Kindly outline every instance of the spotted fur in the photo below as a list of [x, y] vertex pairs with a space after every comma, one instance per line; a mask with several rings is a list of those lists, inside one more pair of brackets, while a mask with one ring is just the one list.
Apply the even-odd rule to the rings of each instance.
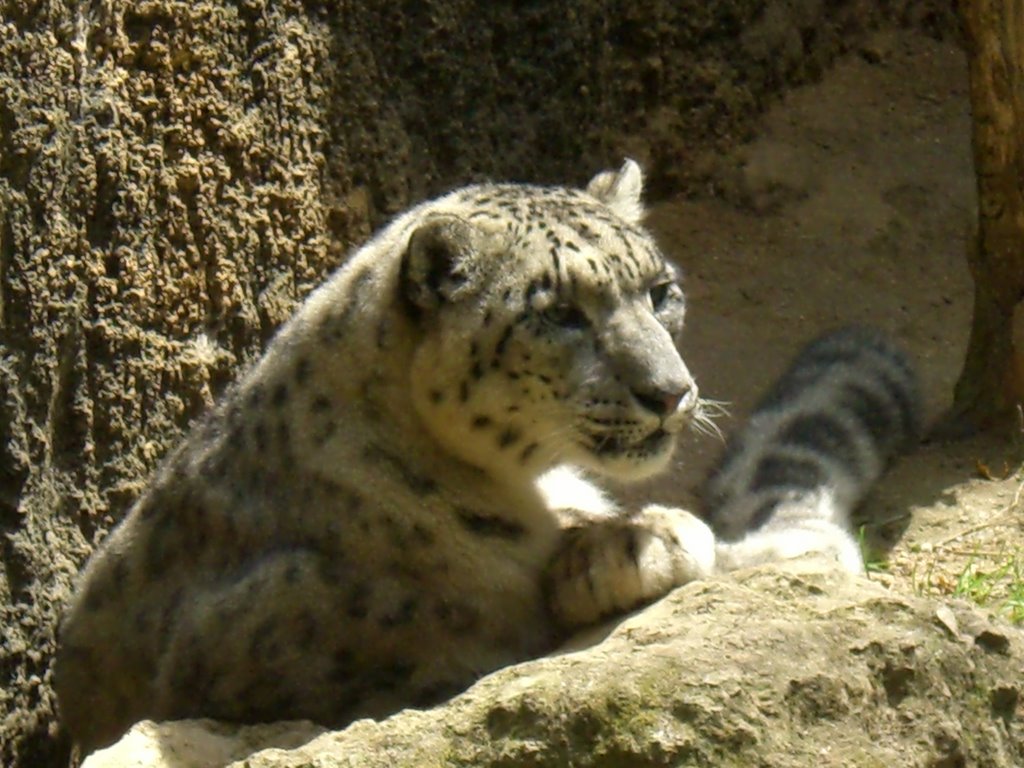
[[717, 565], [725, 570], [817, 552], [836, 558], [842, 568], [854, 574], [863, 571], [862, 555], [851, 529], [851, 513], [882, 472], [891, 458], [917, 435], [920, 425], [920, 401], [916, 376], [905, 354], [883, 335], [867, 328], [851, 327], [825, 335], [806, 347], [756, 408], [747, 425], [731, 440], [717, 469], [710, 475], [705, 492], [708, 520], [719, 539]]
[[137, 719], [206, 716], [239, 722], [308, 718], [329, 726], [435, 702], [498, 667], [542, 653], [575, 627], [651, 599], [713, 567], [714, 549], [708, 528], [687, 513], [658, 507], [619, 512], [579, 471], [628, 480], [647, 477], [667, 466], [677, 434], [700, 412], [697, 388], [677, 349], [686, 307], [672, 267], [640, 224], [642, 174], [631, 160], [619, 171], [600, 174], [586, 190], [498, 184], [468, 186], [397, 217], [306, 301], [256, 365], [165, 462], [133, 509], [90, 560], [62, 624], [54, 676], [63, 722], [85, 751], [112, 741]]

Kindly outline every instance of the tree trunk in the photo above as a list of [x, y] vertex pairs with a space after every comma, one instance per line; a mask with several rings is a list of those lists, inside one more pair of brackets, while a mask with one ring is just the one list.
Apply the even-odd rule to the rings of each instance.
[[963, 370], [956, 386], [951, 421], [963, 427], [983, 428], [994, 425], [1024, 402], [1024, 364], [1013, 343], [1013, 312], [1024, 294], [1024, 0], [960, 0], [959, 7], [969, 59], [971, 100], [973, 115], [973, 147], [978, 187], [979, 213], [977, 239], [967, 259], [975, 282], [975, 304], [971, 333]]

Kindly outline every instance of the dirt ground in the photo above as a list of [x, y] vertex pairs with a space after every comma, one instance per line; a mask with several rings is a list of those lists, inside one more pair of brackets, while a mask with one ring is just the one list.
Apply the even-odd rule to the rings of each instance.
[[[684, 351], [705, 396], [728, 401], [731, 416], [719, 422], [726, 433], [740, 424], [762, 389], [777, 376], [802, 343], [830, 328], [853, 322], [875, 325], [894, 335], [917, 360], [930, 425], [950, 404], [969, 332], [972, 286], [964, 258], [976, 211], [965, 56], [955, 46], [905, 32], [887, 32], [848, 54], [819, 83], [791, 92], [768, 112], [755, 140], [721, 161], [709, 176], [707, 199], [670, 201], [654, 208], [648, 221], [666, 249], [684, 268], [690, 305]], [[1024, 437], [1018, 424], [1007, 424], [1002, 433], [951, 443], [927, 441], [895, 465], [863, 507], [866, 540], [888, 564], [872, 576], [899, 589], [949, 595], [968, 565], [984, 571], [1024, 556], [1024, 519], [1019, 502]], [[720, 447], [706, 437], [692, 436], [680, 450], [677, 473], [653, 489], [656, 495], [696, 506], [694, 491]], [[651, 493], [645, 489], [629, 493], [635, 498]]]

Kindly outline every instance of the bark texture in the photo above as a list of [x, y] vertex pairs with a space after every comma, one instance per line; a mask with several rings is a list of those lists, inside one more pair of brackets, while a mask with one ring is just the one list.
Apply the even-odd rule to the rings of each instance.
[[959, 8], [966, 39], [970, 74], [973, 127], [972, 139], [978, 186], [979, 214], [976, 241], [967, 258], [975, 284], [975, 301], [970, 340], [961, 377], [956, 385], [953, 419], [974, 427], [988, 427], [1024, 403], [1024, 360], [1014, 345], [1014, 312], [1024, 293], [1024, 0], [961, 0]]
[[712, 151], [746, 136], [760, 108], [785, 85], [812, 77], [865, 30], [885, 18], [944, 31], [950, 21], [943, 2], [901, 1], [748, 0], [489, 4], [457, 0], [385, 3], [305, 0], [0, 0], [0, 632], [0, 764], [14, 768], [62, 765], [68, 749], [55, 724], [49, 665], [56, 622], [76, 571], [105, 532], [123, 514], [160, 458], [243, 365], [252, 360], [298, 301], [383, 219], [416, 199], [455, 184], [486, 177], [579, 183], [629, 154], [650, 168], [655, 195], [699, 183]]

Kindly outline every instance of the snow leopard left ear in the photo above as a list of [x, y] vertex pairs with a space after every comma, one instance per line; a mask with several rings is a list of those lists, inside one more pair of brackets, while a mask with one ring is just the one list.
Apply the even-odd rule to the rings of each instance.
[[471, 277], [470, 258], [476, 250], [478, 234], [472, 225], [459, 217], [448, 214], [433, 214], [413, 230], [402, 258], [400, 270], [400, 290], [413, 307], [419, 310], [432, 310], [444, 303], [458, 300], [466, 291]]
[[618, 171], [606, 171], [598, 174], [588, 184], [586, 192], [604, 203], [621, 218], [631, 224], [639, 224], [644, 216], [644, 211], [641, 199], [643, 184], [642, 170], [634, 160], [627, 158]]

